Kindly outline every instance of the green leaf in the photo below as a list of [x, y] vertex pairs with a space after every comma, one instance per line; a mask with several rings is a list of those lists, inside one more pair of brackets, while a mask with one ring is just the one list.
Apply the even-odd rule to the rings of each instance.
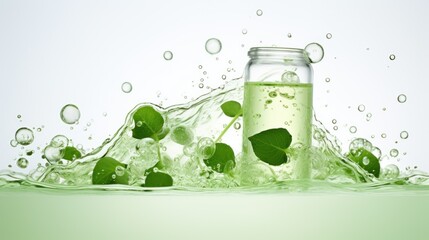
[[263, 131], [248, 138], [252, 145], [255, 155], [261, 160], [271, 165], [277, 166], [282, 164], [288, 162], [288, 158], [285, 151], [290, 145], [292, 141], [292, 137], [288, 130], [283, 128], [279, 128], [275, 129], [271, 129]]
[[[128, 166], [110, 157], [104, 157], [99, 159], [94, 168], [92, 176], [92, 183], [95, 184], [128, 184], [129, 176], [127, 172], [125, 171], [123, 175], [119, 177], [116, 173], [116, 168], [119, 166], [125, 168]], [[115, 177], [112, 176], [115, 175]]]
[[141, 139], [150, 137], [156, 140], [160, 140], [157, 135], [162, 129], [164, 124], [164, 120], [161, 114], [152, 107], [150, 105], [141, 107], [134, 113], [133, 117], [135, 124], [135, 128], [131, 131], [133, 132], [132, 136], [137, 139]]
[[216, 148], [214, 153], [210, 158], [206, 159], [203, 160], [206, 165], [212, 168], [212, 170], [222, 173], [225, 169], [225, 166], [228, 166], [228, 171], [232, 168], [231, 163], [234, 167], [235, 165], [235, 157], [233, 149], [228, 145], [223, 143], [216, 143]]
[[373, 174], [374, 176], [378, 178], [380, 173], [380, 166], [379, 159], [375, 156], [369, 151], [363, 148], [359, 148], [358, 150], [349, 152], [347, 156], [349, 159], [357, 163], [358, 165], [369, 173]]
[[227, 101], [221, 105], [221, 108], [224, 114], [230, 117], [234, 117], [238, 115], [242, 116], [242, 109], [241, 104], [235, 101]]
[[171, 186], [173, 185], [173, 181], [172, 177], [168, 174], [160, 172], [152, 172], [148, 174], [145, 181], [145, 187], [166, 187]]
[[68, 146], [63, 150], [64, 152], [64, 154], [63, 159], [71, 161], [81, 158], [81, 152], [74, 147], [70, 146]]
[[156, 167], [158, 170], [162, 169], [160, 170], [164, 169], [164, 166], [161, 161], [158, 161], [154, 166], [147, 169], [145, 171], [144, 175], [146, 175], [146, 176], [151, 173], [155, 171], [154, 170]]

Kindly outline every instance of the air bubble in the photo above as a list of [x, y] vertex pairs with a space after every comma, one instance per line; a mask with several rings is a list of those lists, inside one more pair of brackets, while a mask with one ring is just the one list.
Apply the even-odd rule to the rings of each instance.
[[400, 137], [403, 139], [407, 139], [409, 135], [407, 131], [403, 131], [400, 133]]
[[263, 15], [263, 11], [260, 9], [259, 8], [256, 12], [257, 16], [262, 16]]
[[335, 131], [338, 130], [338, 126], [334, 126], [333, 128]]
[[333, 124], [336, 124], [337, 122], [336, 118], [335, 120], [334, 118], [332, 121]]
[[323, 58], [324, 56], [324, 52], [323, 48], [320, 44], [316, 43], [309, 43], [305, 48], [305, 54], [304, 54], [307, 59], [308, 62], [312, 63], [316, 63], [320, 62]]
[[393, 157], [397, 157], [399, 155], [399, 151], [396, 149], [391, 149], [390, 152], [390, 156]]
[[370, 161], [369, 158], [365, 156], [362, 160], [362, 162], [364, 165], [368, 165]]
[[205, 137], [200, 139], [197, 145], [197, 151], [200, 156], [204, 159], [207, 159], [211, 157], [215, 152], [216, 148], [215, 143], [211, 138]]
[[130, 93], [132, 91], [132, 87], [133, 88], [131, 83], [129, 82], [124, 82], [123, 84], [122, 82], [121, 88], [124, 93]]
[[355, 126], [351, 126], [349, 129], [350, 132], [352, 133], [356, 133], [357, 132], [357, 128]]
[[233, 125], [236, 130], [239, 130], [241, 128], [241, 124], [239, 122], [235, 122], [237, 123], [233, 123], [235, 124]]
[[13, 138], [10, 142], [10, 144], [12, 147], [16, 147], [18, 144], [18, 142], [14, 139]]
[[300, 79], [296, 73], [292, 71], [285, 71], [287, 72], [283, 73], [282, 78], [283, 81], [293, 83], [299, 83], [300, 81]]
[[386, 133], [382, 133], [381, 136], [382, 138], [386, 138], [387, 136], [387, 134]]
[[222, 48], [222, 44], [221, 44], [220, 40], [219, 40], [215, 38], [211, 38], [206, 41], [205, 48], [208, 53], [214, 55], [212, 54], [216, 54], [220, 52]]
[[243, 35], [247, 34], [247, 29], [243, 29], [242, 32]]
[[18, 144], [26, 146], [32, 143], [34, 139], [33, 131], [31, 129], [24, 127], [22, 127], [17, 130], [15, 134], [15, 140], [16, 140]]
[[397, 166], [393, 164], [390, 164], [386, 166], [381, 170], [381, 178], [386, 180], [390, 180], [395, 179], [398, 177], [400, 172], [398, 167]]
[[365, 106], [362, 104], [358, 106], [358, 111], [362, 112], [365, 111]]
[[389, 57], [390, 60], [395, 60], [396, 58], [397, 57], [393, 54], [390, 54]]
[[55, 147], [50, 145], [45, 148], [43, 153], [44, 153], [45, 158], [47, 159], [49, 163], [53, 164], [57, 162], [61, 159], [63, 158], [64, 154], [63, 148]]
[[22, 116], [21, 115], [17, 115], [17, 117], [19, 120]]
[[69, 140], [66, 136], [62, 135], [58, 135], [53, 138], [52, 139], [50, 143], [51, 146], [56, 147], [60, 147], [64, 148], [64, 147], [68, 146]]
[[221, 79], [222, 78], [224, 81], [226, 79], [226, 75], [222, 75]]
[[67, 104], [62, 108], [60, 112], [60, 116], [63, 122], [67, 124], [72, 124], [77, 123], [80, 118], [80, 112], [77, 106], [76, 106], [72, 104]]
[[273, 98], [276, 97], [277, 97], [278, 94], [276, 93], [278, 92], [272, 91], [270, 93], [269, 91], [269, 95], [268, 93], [269, 97]]
[[24, 169], [28, 166], [28, 160], [25, 158], [19, 158], [17, 161], [17, 166]]
[[201, 69], [204, 67], [201, 65], [199, 65], [198, 68]]
[[331, 80], [328, 76], [326, 79], [325, 77], [325, 82], [330, 82]]
[[291, 38], [292, 36], [291, 32], [290, 34], [289, 32], [287, 35], [288, 38]]
[[401, 94], [399, 95], [398, 95], [397, 99], [399, 103], [403, 103], [406, 102], [407, 98], [406, 95], [402, 94]]
[[170, 51], [165, 51], [163, 55], [164, 59], [168, 61], [172, 59], [173, 57], [173, 53]]
[[331, 39], [332, 38], [332, 34], [331, 33], [327, 33], [326, 36], [327, 39]]
[[199, 86], [199, 88], [204, 88], [204, 85], [205, 84], [201, 83], [197, 86]]

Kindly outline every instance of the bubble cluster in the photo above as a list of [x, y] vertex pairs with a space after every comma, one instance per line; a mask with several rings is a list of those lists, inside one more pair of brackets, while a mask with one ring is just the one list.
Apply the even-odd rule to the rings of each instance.
[[77, 122], [80, 118], [80, 112], [77, 106], [76, 106], [72, 104], [67, 104], [62, 108], [60, 112], [60, 116], [63, 122], [67, 124], [73, 124]]
[[172, 59], [173, 57], [173, 53], [170, 51], [165, 51], [163, 55], [164, 59], [168, 61]]
[[323, 59], [324, 55], [324, 50], [322, 46], [320, 44], [316, 43], [310, 43], [305, 47], [305, 51], [304, 52], [308, 62], [313, 63], [317, 63], [321, 61]]
[[218, 53], [220, 52], [222, 48], [222, 44], [221, 41], [216, 38], [211, 38], [207, 40], [205, 44], [205, 48], [208, 53], [213, 55]]
[[378, 148], [374, 146], [373, 146], [371, 142], [365, 139], [361, 138], [356, 138], [350, 143], [349, 148], [350, 153], [354, 154], [359, 152], [359, 149], [363, 149], [362, 148], [372, 153], [375, 157], [380, 158], [381, 156], [381, 150]]
[[122, 82], [121, 88], [124, 93], [129, 93], [131, 92], [133, 88], [131, 83], [129, 82], [124, 82], [123, 84]]
[[24, 127], [22, 127], [17, 130], [15, 134], [15, 139], [18, 144], [26, 146], [32, 143], [34, 139], [33, 131], [31, 129]]

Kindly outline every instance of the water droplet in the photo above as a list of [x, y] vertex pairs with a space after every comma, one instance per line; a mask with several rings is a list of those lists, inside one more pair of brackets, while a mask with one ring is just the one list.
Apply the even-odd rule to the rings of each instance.
[[240, 129], [241, 128], [241, 124], [239, 122], [235, 122], [237, 123], [233, 123], [235, 124], [233, 125], [236, 130]]
[[201, 82], [198, 86], [200, 87], [198, 88], [203, 88], [204, 86], [203, 82], [202, 84]]
[[320, 44], [316, 43], [309, 43], [305, 48], [305, 54], [304, 54], [307, 59], [308, 62], [312, 63], [316, 63], [320, 62], [323, 58], [324, 56], [324, 52], [323, 48]]
[[407, 139], [409, 136], [407, 131], [403, 131], [400, 133], [400, 137], [403, 139]]
[[117, 175], [116, 177], [116, 174], [112, 174], [112, 176], [111, 176], [113, 180], [116, 179]]
[[143, 124], [143, 122], [141, 121], [137, 121], [136, 124], [137, 127], [141, 127]]
[[299, 83], [300, 81], [299, 77], [298, 76], [295, 72], [291, 71], [285, 71], [287, 72], [283, 73], [282, 78], [283, 81], [288, 82], [295, 83]]
[[331, 80], [328, 76], [326, 79], [325, 77], [325, 82], [330, 82]]
[[125, 168], [122, 166], [118, 166], [120, 165], [116, 166], [115, 170], [115, 174], [118, 176], [123, 176], [125, 173]]
[[242, 33], [243, 35], [247, 34], [247, 29], [242, 29]]
[[17, 161], [17, 166], [24, 169], [28, 166], [28, 160], [25, 158], [19, 158]]
[[358, 106], [358, 111], [362, 112], [365, 111], [365, 106], [362, 104]]
[[331, 39], [332, 38], [332, 34], [331, 33], [327, 33], [326, 36], [327, 39]]
[[257, 16], [262, 16], [263, 15], [263, 11], [260, 9], [259, 8], [256, 12]]
[[387, 134], [386, 133], [382, 133], [381, 136], [382, 138], [386, 138], [387, 136]]
[[287, 35], [288, 38], [291, 38], [292, 36], [291, 32], [290, 34], [289, 32]]
[[222, 78], [224, 81], [226, 79], [226, 75], [222, 75], [221, 79]]
[[399, 94], [397, 98], [398, 102], [402, 103], [406, 102], [407, 98], [406, 95], [402, 94]]
[[173, 57], [173, 53], [170, 51], [165, 51], [163, 55], [164, 59], [168, 61], [172, 59]]
[[171, 139], [175, 142], [182, 145], [186, 145], [190, 144], [193, 140], [194, 139], [194, 135], [191, 129], [185, 126], [181, 125], [180, 125], [176, 127], [171, 131]]
[[62, 108], [60, 112], [60, 116], [63, 122], [67, 124], [72, 124], [77, 123], [80, 117], [80, 112], [77, 106], [76, 106], [72, 104], [67, 104]]
[[206, 41], [205, 48], [208, 53], [214, 55], [212, 54], [216, 54], [220, 52], [222, 48], [222, 44], [221, 44], [220, 40], [219, 40], [215, 38], [211, 38]]
[[391, 149], [390, 152], [390, 156], [393, 157], [397, 157], [399, 155], [399, 151], [396, 149]]
[[62, 135], [58, 135], [53, 138], [52, 139], [50, 143], [51, 146], [55, 147], [59, 148], [57, 147], [63, 148], [67, 146], [68, 146], [69, 140], [66, 136]]
[[16, 147], [18, 144], [18, 142], [14, 139], [13, 138], [10, 142], [10, 144], [12, 147]]
[[351, 126], [349, 129], [350, 132], [352, 133], [356, 133], [357, 132], [357, 128], [355, 126]]
[[32, 143], [34, 139], [33, 131], [31, 129], [24, 127], [22, 127], [17, 130], [15, 134], [15, 140], [21, 145], [28, 145]]
[[364, 165], [368, 165], [370, 162], [369, 158], [365, 156], [362, 160], [362, 162]]
[[394, 54], [390, 54], [389, 57], [390, 60], [395, 60], [396, 56]]
[[124, 93], [130, 93], [132, 91], [132, 87], [133, 88], [131, 83], [129, 82], [124, 82], [123, 84], [122, 82], [121, 88]]

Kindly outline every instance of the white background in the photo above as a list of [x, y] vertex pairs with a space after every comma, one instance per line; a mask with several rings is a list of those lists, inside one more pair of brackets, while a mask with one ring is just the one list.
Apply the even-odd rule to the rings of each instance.
[[[247, 59], [247, 50], [253, 46], [269, 46], [302, 47], [311, 42], [319, 42], [325, 49], [325, 58], [321, 63], [314, 65], [315, 111], [328, 130], [339, 138], [346, 148], [352, 137], [363, 137], [370, 140], [387, 154], [393, 148], [400, 150], [399, 163], [396, 158], [384, 159], [382, 164], [397, 163], [402, 167], [410, 166], [429, 171], [429, 165], [426, 160], [426, 137], [428, 133], [427, 100], [427, 58], [429, 54], [429, 37], [427, 29], [429, 5], [424, 1], [272, 1], [23, 1], [0, 0], [0, 93], [1, 111], [0, 142], [1, 150], [0, 169], [7, 169], [9, 164], [14, 165], [17, 157], [28, 149], [43, 148], [55, 134], [63, 134], [73, 139], [74, 143], [89, 148], [98, 146], [122, 125], [127, 113], [138, 103], [151, 102], [165, 106], [186, 102], [208, 91], [197, 86], [203, 76], [207, 86], [217, 87], [222, 84], [221, 74], [226, 74], [229, 79], [240, 77]], [[38, 128], [44, 126], [41, 132], [35, 131], [35, 143], [23, 149], [10, 147], [10, 142], [18, 128], [24, 126]], [[67, 103], [74, 103], [80, 108], [82, 116], [79, 124], [72, 129], [60, 120], [59, 111]], [[205, 41], [213, 36], [222, 41], [223, 49], [218, 55], [209, 55], [204, 48]], [[126, 94], [121, 91], [121, 84], [126, 81], [133, 83], [133, 92]], [[171, 61], [165, 61], [162, 54], [169, 49], [175, 54]], [[38, 154], [29, 158], [31, 168], [41, 161]], [[407, 103], [399, 104], [395, 98], [402, 93], [407, 95]], [[399, 133], [406, 129], [411, 137], [405, 140], [399, 139]], [[357, 134], [351, 134], [348, 128], [353, 125], [358, 128]], [[366, 110], [362, 113], [357, 110], [358, 104], [365, 104]], [[332, 119], [336, 119], [339, 130], [333, 131]], [[368, 123], [365, 116], [368, 112], [373, 116]], [[255, 15], [258, 8], [264, 12], [262, 16]], [[389, 60], [389, 54], [395, 54], [395, 61]], [[332, 79], [328, 84], [323, 80], [327, 77]], [[241, 29], [247, 29], [248, 33], [244, 36]], [[381, 138], [381, 133], [386, 133], [388, 138]], [[326, 38], [327, 33], [333, 34], [331, 39]], [[83, 130], [89, 121], [91, 126]], [[235, 68], [229, 73], [226, 68]], [[286, 37], [289, 32], [293, 38]]]

